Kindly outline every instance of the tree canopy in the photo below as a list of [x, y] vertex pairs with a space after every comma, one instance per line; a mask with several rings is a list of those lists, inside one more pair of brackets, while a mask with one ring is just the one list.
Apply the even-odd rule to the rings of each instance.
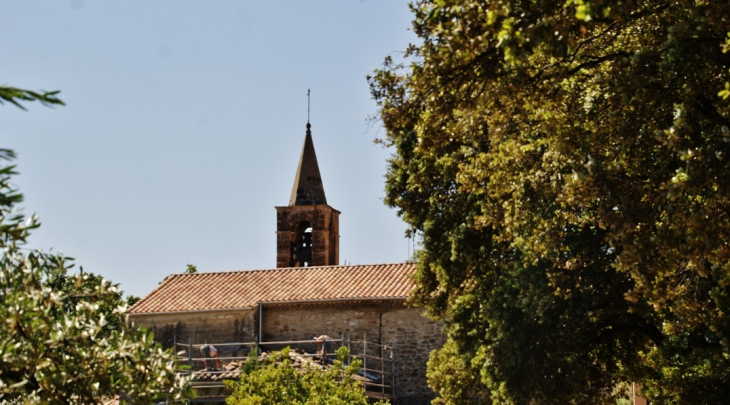
[[421, 42], [408, 47], [403, 63], [389, 58], [369, 79], [387, 135], [380, 141], [394, 149], [386, 179], [386, 200], [422, 238], [414, 301], [445, 322], [448, 343], [429, 363], [429, 377], [445, 403], [461, 403], [470, 397], [497, 403], [605, 403], [615, 397], [614, 387], [625, 381], [641, 381], [646, 395], [663, 403], [720, 403], [730, 396], [730, 129], [728, 29], [730, 2], [697, 0], [536, 0], [532, 1], [422, 0], [412, 5], [414, 30]]
[[118, 310], [123, 307], [127, 308], [139, 301], [139, 297], [129, 295], [125, 298], [123, 292], [117, 288], [113, 293], [100, 295], [88, 294], [88, 291], [93, 291], [109, 283], [103, 276], [87, 272], [80, 268], [78, 275], [65, 272], [60, 272], [45, 280], [44, 285], [65, 295], [66, 299], [63, 300], [60, 310], [66, 314], [75, 314], [77, 305], [83, 302], [88, 302], [97, 305], [96, 315], [100, 319], [104, 318], [104, 324], [100, 332], [101, 336], [110, 336], [116, 333], [122, 333], [125, 329], [125, 323], [124, 316]]

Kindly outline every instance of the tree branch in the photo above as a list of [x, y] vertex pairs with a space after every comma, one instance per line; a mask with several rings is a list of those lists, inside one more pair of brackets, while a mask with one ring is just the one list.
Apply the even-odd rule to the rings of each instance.
[[563, 77], [567, 76], [571, 76], [581, 70], [591, 68], [601, 64], [602, 63], [620, 57], [626, 57], [630, 56], [630, 53], [622, 51], [599, 57], [587, 62], [582, 63], [574, 67], [566, 72], [562, 75]]

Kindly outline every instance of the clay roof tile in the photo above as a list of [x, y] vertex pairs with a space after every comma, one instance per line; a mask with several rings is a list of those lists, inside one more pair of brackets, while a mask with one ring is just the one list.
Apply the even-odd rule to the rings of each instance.
[[148, 295], [130, 308], [127, 313], [134, 314], [176, 312], [218, 309], [251, 308], [259, 303], [274, 302], [291, 302], [317, 300], [360, 299], [387, 299], [407, 297], [413, 286], [411, 276], [415, 271], [415, 265], [410, 263], [401, 264], [329, 266], [288, 268], [210, 273], [176, 274], [172, 275]]

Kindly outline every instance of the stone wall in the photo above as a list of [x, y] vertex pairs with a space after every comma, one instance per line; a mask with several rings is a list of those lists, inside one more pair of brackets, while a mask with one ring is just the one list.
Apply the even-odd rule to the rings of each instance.
[[[427, 404], [435, 396], [426, 383], [426, 364], [430, 352], [443, 344], [442, 325], [419, 315], [421, 310], [405, 307], [402, 300], [387, 300], [374, 302], [345, 302], [297, 305], [262, 305], [263, 342], [302, 340], [311, 341], [314, 336], [326, 334], [335, 339], [345, 338], [353, 354], [362, 354], [364, 348], [361, 341], [365, 339], [370, 343], [366, 352], [372, 356], [382, 356], [379, 344], [395, 347], [395, 393], [398, 398], [397, 405]], [[252, 342], [258, 336], [259, 310], [239, 310], [234, 311], [215, 311], [192, 313], [141, 315], [131, 316], [128, 321], [151, 329], [155, 334], [155, 338], [169, 348], [176, 336], [178, 342], [187, 342], [191, 337], [193, 344], [236, 342]], [[304, 344], [299, 347], [311, 353], [315, 350], [315, 344]], [[262, 350], [280, 349], [282, 345], [273, 346], [264, 344]], [[391, 371], [392, 367], [386, 364], [386, 371]], [[340, 345], [334, 344], [331, 353]], [[381, 368], [373, 364], [367, 368]], [[385, 354], [387, 359], [390, 353], [386, 350]]]
[[367, 334], [368, 340], [376, 342], [379, 340], [379, 326], [381, 313], [402, 308], [402, 300], [391, 302], [384, 301], [376, 304], [350, 303], [320, 304], [310, 304], [305, 306], [277, 305], [264, 305], [262, 310], [263, 316], [263, 338], [268, 341], [275, 340], [310, 340], [315, 336], [326, 334], [334, 338], [340, 338], [349, 335], [351, 340], [360, 340]]
[[[366, 338], [368, 342], [395, 347], [395, 367], [396, 375], [395, 394], [399, 399], [398, 404], [428, 404], [435, 395], [426, 384], [426, 364], [431, 350], [441, 347], [445, 339], [441, 331], [442, 325], [420, 315], [420, 310], [404, 307], [402, 301], [384, 301], [375, 303], [344, 303], [324, 305], [294, 306], [264, 306], [262, 311], [263, 315], [263, 336], [265, 341], [311, 340], [315, 336], [326, 334], [334, 338], [344, 337], [347, 341], [353, 354], [363, 353], [363, 346], [360, 342]], [[371, 344], [366, 352], [372, 356], [381, 356], [380, 347]], [[302, 348], [310, 351], [314, 346]], [[386, 359], [390, 353], [385, 351]]]
[[295, 240], [298, 227], [303, 222], [308, 222], [312, 228], [312, 266], [339, 265], [339, 216], [340, 212], [325, 204], [313, 205], [276, 207], [277, 213], [277, 268], [291, 267], [292, 244]]
[[258, 326], [256, 321], [258, 318], [255, 310], [234, 310], [232, 311], [208, 311], [202, 312], [135, 315], [129, 315], [127, 322], [139, 326], [143, 326], [154, 333], [156, 341], [161, 342], [164, 348], [172, 347], [175, 338], [179, 343], [187, 343], [192, 338], [192, 344], [238, 342], [252, 342], [256, 340]]
[[406, 308], [395, 311], [391, 311], [383, 314], [382, 322], [383, 326], [383, 341], [394, 346], [396, 351], [397, 359], [396, 367], [397, 373], [396, 395], [400, 398], [407, 398], [406, 404], [429, 404], [435, 395], [428, 386], [426, 382], [426, 365], [431, 351], [440, 348], [445, 341], [445, 336], [442, 332], [443, 324], [439, 322], [434, 322], [421, 315], [421, 310], [412, 308]]

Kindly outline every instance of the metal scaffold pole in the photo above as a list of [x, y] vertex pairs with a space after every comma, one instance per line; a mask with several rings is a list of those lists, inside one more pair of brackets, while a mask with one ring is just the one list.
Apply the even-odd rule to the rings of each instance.
[[396, 355], [395, 348], [391, 346], [391, 363], [392, 367], [391, 384], [391, 395], [395, 396], [395, 385], [396, 381], [395, 378], [396, 378], [395, 374], [396, 366], [395, 368]]
[[352, 362], [351, 342], [350, 339], [350, 333], [348, 330], [347, 335], [347, 337], [346, 346], [348, 350], [348, 363], [351, 364]]
[[363, 369], [366, 370], [367, 370], [367, 334], [365, 334], [363, 340]]
[[385, 394], [385, 374], [384, 369], [385, 367], [384, 362], [385, 350], [385, 346], [381, 346], [381, 390], [382, 394]]

